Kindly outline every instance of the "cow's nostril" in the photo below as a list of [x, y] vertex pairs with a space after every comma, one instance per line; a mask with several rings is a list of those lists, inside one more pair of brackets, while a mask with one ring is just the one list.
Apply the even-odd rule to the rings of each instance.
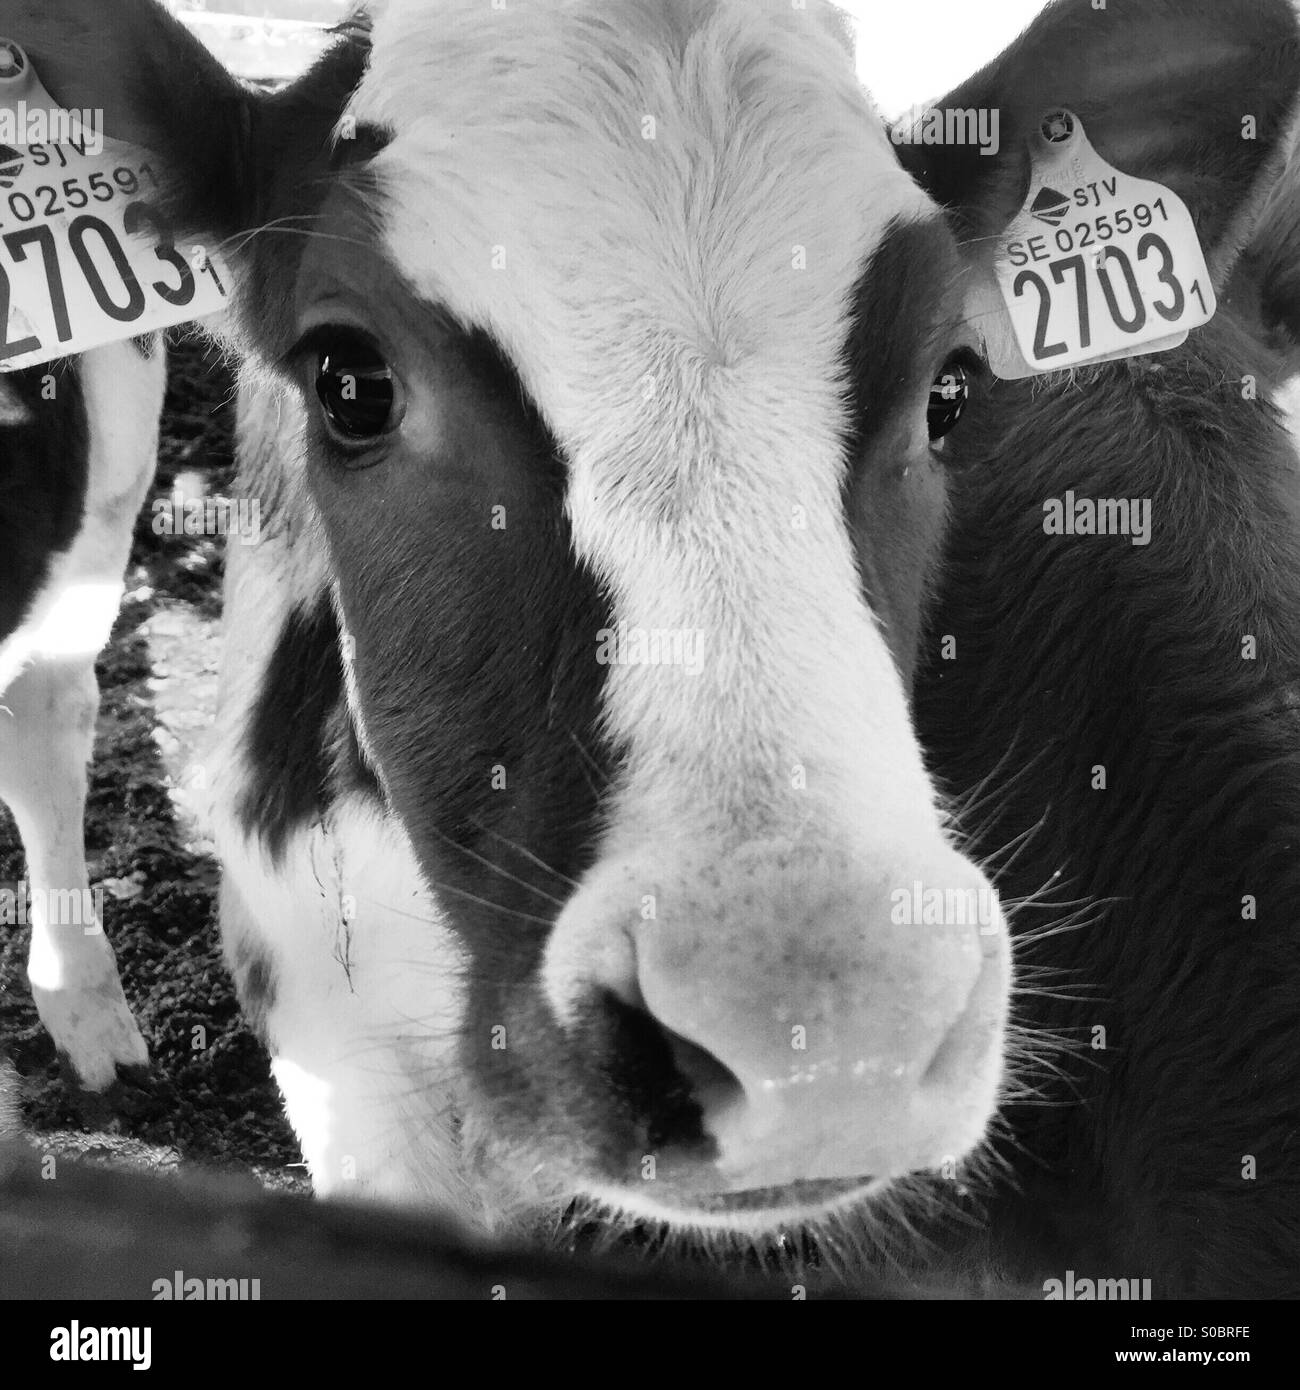
[[668, 1042], [676, 1068], [688, 1085], [701, 1116], [701, 1122], [707, 1134], [710, 1117], [715, 1117], [744, 1099], [743, 1087], [737, 1077], [711, 1053], [661, 1025], [655, 1023]]
[[611, 1059], [607, 1068], [612, 1084], [644, 1128], [650, 1151], [669, 1149], [708, 1161], [716, 1157], [716, 1145], [708, 1133], [705, 1117], [743, 1095], [739, 1080], [708, 1052], [662, 1026], [652, 1015], [609, 994], [604, 1000], [613, 1024]]

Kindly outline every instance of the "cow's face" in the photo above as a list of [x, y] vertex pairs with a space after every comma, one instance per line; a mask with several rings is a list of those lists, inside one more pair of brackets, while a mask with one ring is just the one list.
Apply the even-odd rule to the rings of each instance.
[[[551, 1193], [584, 1189], [657, 1211], [725, 1211], [842, 1197], [874, 1181], [959, 1158], [979, 1142], [997, 1097], [1008, 984], [1007, 940], [992, 887], [950, 844], [909, 723], [904, 684], [943, 504], [945, 409], [931, 410], [931, 383], [975, 346], [962, 326], [959, 254], [941, 215], [902, 170], [823, 14], [738, 4], [534, 6], [506, 14], [478, 5], [392, 5], [376, 24], [369, 68], [348, 110], [338, 169], [297, 268], [291, 322], [275, 322], [261, 349], [286, 364], [307, 416], [303, 469], [328, 541], [358, 729], [466, 961], [461, 1010], [469, 1140]], [[915, 911], [928, 890], [966, 909], [950, 922]]]
[[[538, 1200], [587, 1193], [633, 1211], [751, 1228], [853, 1201], [894, 1177], [960, 1159], [980, 1143], [999, 1096], [1010, 977], [1005, 925], [988, 880], [951, 842], [909, 723], [906, 684], [944, 508], [944, 437], [958, 412], [931, 385], [960, 377], [975, 344], [963, 322], [963, 259], [940, 211], [910, 178], [856, 86], [825, 7], [732, 0], [635, 0], [489, 5], [391, 0], [378, 13], [371, 51], [346, 46], [294, 92], [258, 102], [223, 81], [137, 0], [117, 14], [113, 41], [161, 58], [135, 87], [205, 85], [211, 124], [196, 173], [193, 132], [177, 133], [180, 97], [96, 94], [138, 138], [173, 156], [189, 221], [226, 233], [282, 229], [240, 238], [245, 342], [290, 379], [305, 423], [299, 468], [326, 537], [356, 732], [409, 836], [463, 969], [430, 989], [452, 995], [460, 1041], [462, 1135], [472, 1160]], [[1049, 104], [1078, 103], [1080, 75], [1049, 91], [1010, 65], [983, 104], [1004, 106], [1004, 158], [929, 149], [918, 171], [982, 233], [1020, 204], [1025, 137]], [[1086, 50], [1083, 0], [1070, 0], [1041, 42], [1068, 73]], [[74, 59], [51, 46], [46, 81]], [[1173, 33], [1151, 5], [1136, 20]]]

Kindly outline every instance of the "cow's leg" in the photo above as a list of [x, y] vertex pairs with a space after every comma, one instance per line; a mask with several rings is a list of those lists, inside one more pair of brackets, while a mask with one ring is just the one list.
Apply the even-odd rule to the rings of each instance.
[[83, 840], [87, 763], [91, 755], [98, 699], [92, 656], [61, 658], [37, 657], [5, 691], [0, 719], [0, 796], [10, 806], [24, 845], [31, 896], [29, 975], [38, 1013], [77, 1080], [88, 1089], [102, 1091], [116, 1079], [118, 1067], [147, 1065], [147, 1051], [124, 997], [112, 950], [90, 892]]
[[29, 975], [39, 1015], [80, 1084], [101, 1091], [113, 1083], [120, 1068], [146, 1065], [148, 1052], [127, 1006], [110, 946], [90, 892], [83, 840], [87, 769], [92, 752], [98, 693], [93, 663], [109, 637], [120, 605], [133, 525], [155, 470], [159, 419], [165, 384], [165, 359], [160, 336], [120, 343], [84, 354], [78, 367], [88, 426], [89, 455], [82, 521], [70, 547], [55, 556], [30, 612], [0, 652], [0, 796], [12, 811], [23, 842], [31, 891]]

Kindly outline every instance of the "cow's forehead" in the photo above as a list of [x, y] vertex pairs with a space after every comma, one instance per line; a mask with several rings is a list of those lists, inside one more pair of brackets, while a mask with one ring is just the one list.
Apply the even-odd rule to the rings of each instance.
[[[826, 839], [857, 841], [880, 817], [862, 789], [888, 784], [897, 794], [889, 835], [904, 823], [937, 836], [937, 812], [908, 728], [903, 688], [862, 593], [842, 501], [849, 419], [845, 361], [858, 287], [892, 228], [941, 216], [902, 170], [823, 8], [738, 0], [514, 0], [501, 10], [479, 0], [393, 0], [376, 16], [371, 63], [352, 104], [357, 122], [384, 128], [389, 141], [366, 167], [385, 255], [419, 298], [496, 339], [556, 438], [567, 467], [565, 503], [575, 555], [599, 581], [617, 624], [707, 634], [710, 657], [688, 684], [674, 668], [603, 667], [602, 729], [623, 753], [623, 775], [609, 815], [611, 846], [694, 824], [731, 837], [797, 835], [807, 810], [772, 769], [794, 757], [820, 770]], [[873, 349], [914, 376], [913, 355], [889, 349], [932, 338], [934, 324], [872, 323]], [[884, 762], [845, 768], [844, 745]], [[914, 426], [924, 434], [924, 383], [917, 375]]]
[[890, 223], [927, 215], [933, 208], [898, 166], [882, 126], [817, 0], [804, 9], [745, 0], [514, 0], [502, 10], [478, 0], [391, 0], [376, 13], [371, 64], [352, 106], [358, 120], [386, 127], [393, 139], [374, 163], [388, 253], [421, 296], [494, 333], [569, 450], [580, 454], [583, 441], [646, 423], [629, 401], [702, 389], [722, 372], [742, 397], [783, 381], [788, 397], [835, 382], [853, 286]]

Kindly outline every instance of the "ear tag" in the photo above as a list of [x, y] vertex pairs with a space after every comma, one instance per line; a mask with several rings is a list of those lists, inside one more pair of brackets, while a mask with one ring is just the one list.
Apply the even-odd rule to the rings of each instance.
[[223, 311], [228, 301], [230, 274], [218, 258], [201, 247], [178, 246], [158, 204], [160, 186], [148, 151], [103, 136], [102, 112], [66, 112], [47, 93], [21, 46], [0, 38], [0, 332], [0, 372], [35, 365]]
[[1018, 379], [1071, 367], [1167, 351], [1184, 343], [1190, 331], [1211, 321], [1217, 309], [1216, 296], [1190, 212], [1181, 199], [1164, 185], [1126, 175], [1103, 160], [1090, 144], [1080, 120], [1067, 110], [1048, 114], [1031, 140], [1031, 180], [1026, 202], [998, 243], [991, 276], [981, 277], [972, 306], [991, 369], [1001, 378]]

